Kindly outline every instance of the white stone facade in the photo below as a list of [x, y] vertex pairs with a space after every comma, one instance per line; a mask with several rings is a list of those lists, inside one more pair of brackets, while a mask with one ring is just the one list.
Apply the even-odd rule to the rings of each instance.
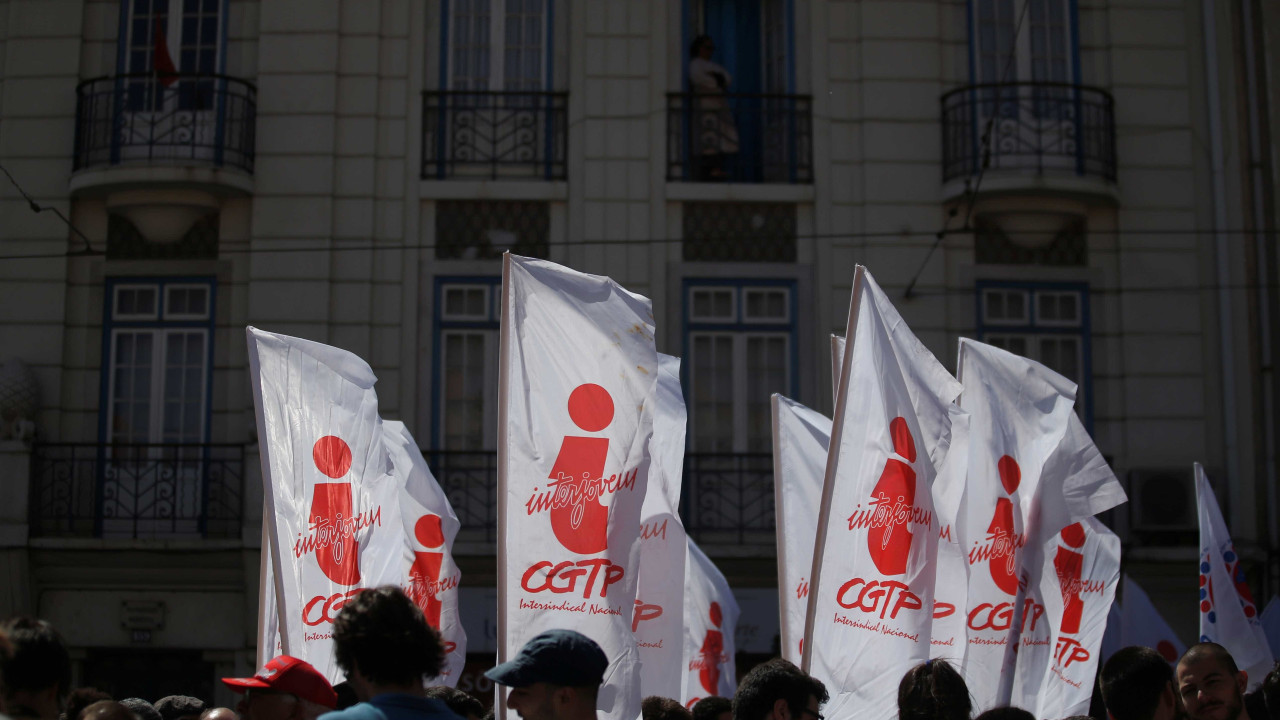
[[[125, 395], [109, 377], [128, 335], [181, 326], [208, 357], [194, 362], [203, 388], [175, 401], [196, 404], [195, 426], [150, 431], [149, 443], [179, 437], [244, 448], [239, 533], [221, 539], [112, 537], [91, 519], [78, 532], [38, 530], [36, 518], [0, 510], [0, 611], [37, 612], [61, 624], [85, 670], [100, 649], [134, 647], [115, 617], [124, 601], [165, 601], [169, 618], [147, 647], [199, 649], [216, 673], [248, 672], [253, 664], [261, 493], [243, 329], [247, 324], [340, 346], [367, 359], [376, 372], [383, 417], [404, 419], [425, 449], [447, 447], [441, 400], [456, 378], [484, 385], [484, 360], [460, 351], [470, 367], [447, 367], [445, 284], [488, 286], [500, 271], [460, 229], [490, 222], [487, 239], [541, 237], [549, 259], [612, 278], [654, 300], [660, 350], [689, 358], [704, 341], [709, 365], [738, 383], [702, 406], [731, 418], [723, 438], [708, 428], [690, 450], [755, 451], [755, 407], [735, 395], [755, 378], [785, 377], [781, 391], [829, 412], [828, 333], [843, 331], [854, 263], [866, 263], [922, 340], [951, 368], [961, 335], [1034, 344], [1063, 331], [1059, 360], [1076, 351], [1091, 432], [1123, 481], [1135, 483], [1203, 461], [1218, 480], [1237, 542], [1254, 564], [1255, 591], [1276, 592], [1275, 485], [1276, 386], [1271, 376], [1276, 284], [1275, 208], [1276, 56], [1280, 11], [1265, 0], [1028, 0], [1046, 12], [1061, 11], [1068, 87], [1100, 88], [1114, 98], [1114, 179], [1083, 166], [1085, 152], [1052, 151], [1035, 163], [998, 156], [971, 199], [972, 167], [944, 177], [945, 142], [972, 143], [986, 94], [969, 92], [971, 117], [943, 119], [943, 95], [981, 81], [981, 12], [1007, 3], [990, 0], [542, 0], [537, 8], [536, 90], [563, 94], [563, 110], [537, 105], [533, 153], [564, 154], [500, 167], [467, 161], [461, 140], [429, 133], [466, 115], [426, 109], [429, 95], [461, 82], [456, 0], [215, 0], [214, 70], [255, 88], [251, 166], [206, 154], [142, 157], [79, 130], [77, 84], [96, 77], [120, 78], [132, 60], [136, 0], [0, 0], [0, 162], [37, 202], [65, 213], [95, 252], [50, 211], [37, 214], [0, 178], [0, 354], [20, 358], [39, 380], [41, 406], [35, 419], [39, 443], [105, 444]], [[668, 94], [684, 92], [689, 42], [726, 9], [758, 18], [759, 42], [780, 48], [751, 91], [804, 97], [810, 112], [738, 120], [743, 168], [780, 136], [793, 174], [808, 144], [812, 181], [754, 175], [745, 182], [695, 182], [670, 166], [677, 138], [699, 135], [670, 122]], [[1130, 542], [1128, 565], [1185, 639], [1194, 634], [1185, 530], [1143, 535], [1124, 510], [1114, 519]], [[714, 334], [739, 332], [691, 316], [696, 287], [730, 288], [744, 308], [751, 288], [783, 288], [787, 317], [778, 316], [782, 369], [768, 365], [769, 341], [719, 357]], [[707, 206], [765, 208], [738, 218], [750, 226], [775, 211], [789, 224], [788, 257], [760, 263], [731, 242], [703, 257], [685, 239]], [[211, 288], [204, 320], [133, 324], [109, 305], [108, 288], [149, 281]], [[1088, 128], [1078, 113], [1067, 129], [1045, 130], [1046, 107], [1080, 107], [1069, 89], [1021, 96], [1020, 109], [994, 112], [993, 136], [1015, 144]], [[731, 582], [764, 588], [773, 582], [772, 547], [721, 548]], [[178, 95], [165, 107], [137, 105], [109, 79], [103, 87], [125, 112], [158, 126], [161, 108], [218, 120], [224, 107]], [[516, 87], [526, 68], [490, 47], [489, 90]], [[494, 581], [492, 545], [469, 544], [463, 566], [480, 588]], [[215, 246], [167, 258], [146, 246], [181, 247], [199, 222], [211, 223]], [[534, 207], [527, 225], [493, 228], [502, 207], [465, 205], [477, 201]], [[982, 302], [1023, 303], [1028, 322], [1000, 324], [1000, 312]], [[145, 250], [125, 248], [119, 217], [133, 222]], [[1030, 78], [1025, 37], [1007, 77]], [[1036, 330], [1037, 303], [1059, 303], [1060, 314]], [[27, 489], [6, 486], [1, 497], [27, 507]], [[107, 154], [81, 163], [76, 153], [96, 141]], [[1058, 237], [1058, 256], [1026, 249]], [[457, 328], [482, 335], [492, 314]], [[17, 446], [0, 454], [20, 465], [30, 453]], [[1146, 496], [1151, 505], [1175, 513], [1177, 502]], [[482, 387], [471, 399], [484, 410], [493, 392]], [[1168, 494], [1193, 502], [1175, 476]], [[986, 233], [936, 231], [961, 229], [966, 216]], [[1032, 117], [1038, 129], [1001, 129]], [[152, 423], [169, 413], [152, 398]]]

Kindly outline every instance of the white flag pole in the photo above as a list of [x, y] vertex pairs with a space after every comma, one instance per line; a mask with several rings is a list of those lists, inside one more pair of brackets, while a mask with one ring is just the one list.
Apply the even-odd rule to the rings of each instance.
[[[497, 459], [497, 518], [506, 518], [508, 470], [507, 466], [508, 422], [508, 411], [510, 380], [510, 370], [508, 356], [510, 348], [511, 319], [510, 315], [511, 257], [510, 252], [504, 252], [502, 275], [502, 309], [500, 317], [498, 438]], [[506, 611], [508, 598], [506, 574], [507, 536], [505, 522], [498, 522], [497, 591], [497, 664], [507, 662], [505, 638], [508, 632]], [[506, 687], [495, 683], [495, 705], [498, 720], [507, 720]]]
[[[802, 670], [807, 673], [811, 671], [813, 638], [816, 607], [819, 594], [820, 572], [826, 538], [826, 529], [830, 519], [831, 504], [845, 412], [847, 403], [841, 400], [846, 394], [840, 393], [834, 410], [832, 430], [815, 542], [805, 623], [802, 657]], [[855, 271], [845, 338], [845, 350], [840, 369], [840, 381], [837, 387], [844, 387], [849, 381], [851, 358], [855, 337], [865, 267], [858, 265]]]
[[774, 490], [775, 500], [775, 533], [777, 548], [777, 582], [779, 597], [779, 618], [780, 642], [784, 657], [793, 639], [790, 635], [786, 614], [788, 586], [785, 580], [786, 560], [787, 556], [785, 524], [783, 514], [784, 503], [783, 492], [783, 469], [781, 459], [781, 451], [779, 427], [779, 411], [780, 395], [775, 393], [771, 395], [771, 406]]
[[[282, 566], [279, 554], [278, 532], [269, 457], [271, 443], [264, 438], [262, 431], [266, 426], [262, 394], [260, 360], [254, 328], [248, 325], [246, 332], [249, 355], [250, 373], [256, 421], [259, 432], [258, 441], [264, 492], [264, 541], [268, 546], [274, 584], [276, 612], [282, 655], [293, 655], [288, 632], [284, 632], [288, 622], [284, 604], [281, 600], [285, 593], [282, 574], [279, 570]], [[259, 614], [267, 610], [260, 603]]]

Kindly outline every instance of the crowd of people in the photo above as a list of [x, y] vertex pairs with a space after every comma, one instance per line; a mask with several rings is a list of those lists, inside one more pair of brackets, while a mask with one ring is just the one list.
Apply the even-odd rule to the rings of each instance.
[[[442, 641], [414, 603], [398, 588], [390, 586], [361, 592], [345, 604], [333, 622], [334, 657], [348, 680], [335, 687], [308, 662], [284, 655], [272, 659], [252, 678], [225, 678], [222, 683], [241, 697], [235, 709], [209, 706], [200, 698], [176, 694], [150, 701], [139, 698], [116, 699], [95, 688], [71, 689], [71, 658], [58, 632], [45, 621], [19, 616], [0, 625], [0, 720], [363, 720], [492, 720], [493, 714], [477, 698], [450, 687], [423, 687], [426, 679], [438, 676], [444, 663]], [[1225, 648], [1211, 642], [1193, 645], [1173, 667], [1154, 649], [1134, 646], [1115, 652], [1102, 666], [1097, 678], [1103, 707], [1092, 713], [1093, 720], [1280, 720], [1280, 663], [1254, 692], [1246, 694], [1248, 678]], [[524, 720], [594, 720], [609, 660], [596, 642], [572, 630], [548, 630], [531, 639], [514, 658], [485, 672], [487, 678], [507, 688], [506, 705]], [[825, 720], [821, 707], [830, 699], [825, 685], [780, 657], [757, 666], [742, 678], [733, 698], [704, 697], [688, 709], [672, 698], [648, 697], [642, 703], [642, 720]], [[931, 660], [910, 669], [898, 683], [899, 720], [972, 720], [972, 698], [961, 674], [945, 660]], [[1037, 720], [1026, 710], [1006, 706], [981, 712], [974, 720]]]

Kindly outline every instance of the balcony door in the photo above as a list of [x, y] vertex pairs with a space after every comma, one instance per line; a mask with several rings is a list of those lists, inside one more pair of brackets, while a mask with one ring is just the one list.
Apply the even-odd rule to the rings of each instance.
[[993, 153], [993, 166], [1074, 167], [1080, 149], [1080, 99], [1074, 87], [1079, 84], [1078, 53], [1074, 0], [1026, 0], [1025, 4], [1019, 0], [970, 0], [972, 36], [970, 40], [970, 58], [974, 84], [980, 85], [974, 129], [976, 147], [981, 147], [983, 132], [991, 125], [990, 145], [1001, 148], [999, 153]]
[[103, 454], [98, 499], [101, 536], [145, 537], [186, 536], [202, 534], [207, 487], [204, 483], [208, 433], [207, 420], [211, 377], [212, 285], [208, 280], [182, 281], [121, 279], [107, 282], [108, 315], [104, 335], [107, 376], [104, 380]]
[[117, 160], [158, 159], [190, 159], [215, 160], [222, 129], [216, 119], [221, 116], [216, 105], [222, 93], [215, 92], [223, 62], [225, 35], [222, 13], [223, 0], [133, 0], [123, 3], [118, 64], [121, 76], [123, 108], [117, 108]]
[[[691, 38], [706, 34], [715, 46], [711, 60], [727, 70], [733, 81], [726, 90], [731, 96], [729, 104], [738, 138], [737, 167], [725, 168], [737, 180], [752, 182], [782, 181], [794, 128], [794, 116], [786, 100], [767, 97], [792, 94], [793, 90], [791, 27], [786, 0], [687, 0]], [[685, 81], [688, 85], [689, 47], [684, 50]]]

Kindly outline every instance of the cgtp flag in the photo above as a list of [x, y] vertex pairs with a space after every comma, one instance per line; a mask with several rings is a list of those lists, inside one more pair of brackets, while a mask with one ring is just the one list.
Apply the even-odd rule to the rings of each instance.
[[429, 680], [427, 684], [455, 686], [465, 663], [467, 639], [460, 617], [458, 588], [461, 574], [452, 556], [453, 546], [460, 524], [444, 492], [433, 476], [407, 427], [400, 421], [383, 421], [384, 439], [396, 476], [400, 480], [399, 507], [408, 560], [396, 582], [423, 612], [428, 623], [439, 630], [445, 653], [441, 676]]
[[1122, 579], [1122, 601], [1117, 624], [1117, 649], [1134, 645], [1146, 646], [1154, 649], [1173, 666], [1185, 651], [1186, 647], [1155, 607], [1146, 592], [1126, 573]]
[[687, 416], [679, 379], [680, 359], [659, 353], [659, 372], [654, 394], [654, 412], [650, 477], [641, 512], [641, 547], [638, 590], [631, 621], [641, 660], [641, 696], [679, 697], [683, 691], [684, 582], [686, 555], [686, 536], [679, 514], [679, 509]]
[[[573, 628], [597, 641], [611, 661], [596, 703], [600, 714], [612, 720], [634, 720], [640, 713], [639, 654], [631, 627], [638, 581], [641, 509], [649, 477], [654, 385], [659, 373], [650, 301], [625, 290], [608, 278], [583, 274], [549, 262], [515, 256], [504, 254], [499, 378], [498, 663], [508, 661], [532, 636], [551, 628]], [[505, 718], [505, 698], [500, 691], [498, 708]]]
[[953, 402], [948, 408], [951, 420], [951, 434], [947, 452], [934, 483], [932, 493], [939, 530], [936, 579], [930, 657], [944, 659], [959, 667], [962, 661], [967, 638], [965, 619], [968, 568], [964, 549], [955, 530], [957, 516], [963, 496], [968, 470], [969, 436], [969, 415]]
[[[268, 613], [275, 604], [281, 652], [307, 660], [334, 683], [343, 676], [333, 657], [331, 637], [333, 619], [345, 600], [365, 588], [398, 581], [404, 542], [396, 513], [402, 481], [396, 479], [385, 443], [373, 385], [377, 381], [368, 364], [353, 354], [327, 345], [250, 328], [246, 329], [263, 468], [268, 543], [264, 550], [270, 554], [274, 602], [260, 609]], [[271, 641], [264, 626], [264, 643]]]
[[1273, 657], [1244, 573], [1216, 499], [1201, 465], [1195, 462], [1194, 468], [1197, 492], [1200, 538], [1199, 590], [1200, 608], [1200, 642], [1217, 642], [1230, 652], [1239, 668], [1247, 672], [1250, 691], [1261, 683], [1272, 666]]
[[690, 538], [687, 542], [684, 645], [684, 687], [681, 699], [685, 707], [691, 707], [699, 699], [710, 696], [732, 697], [737, 686], [735, 659], [735, 633], [739, 612], [739, 607], [724, 576]]
[[826, 684], [833, 695], [825, 713], [834, 718], [862, 717], [889, 718], [897, 715], [896, 688], [905, 670], [929, 658], [938, 536], [931, 487], [950, 435], [948, 407], [961, 387], [912, 334], [865, 267], [856, 268], [846, 336], [846, 349], [824, 481], [822, 508], [817, 528], [803, 655], [805, 669]]
[[1045, 609], [1043, 618], [1038, 619], [1039, 629], [1028, 628], [1019, 639], [1011, 704], [1029, 710], [1038, 718], [1056, 718], [1087, 714], [1099, 661], [1100, 649], [1119, 575], [1120, 559], [1120, 540], [1094, 517], [1088, 516], [1063, 528], [1039, 549], [1040, 570], [1030, 574], [1026, 596], [1037, 597]]
[[821, 414], [778, 394], [772, 396], [774, 475], [781, 653], [782, 657], [798, 665], [801, 661], [814, 545], [831, 431], [831, 421]]
[[[1045, 464], [1067, 432], [1077, 386], [1038, 363], [985, 344], [961, 338], [957, 373], [965, 388], [958, 405], [970, 414], [968, 474], [954, 529], [969, 566], [964, 612], [967, 638], [961, 669], [974, 700], [976, 713], [1008, 702], [1013, 672], [1005, 672], [1005, 653], [1014, 628], [1015, 614], [1028, 600], [1019, 596], [1022, 548], [1027, 544], [1029, 525]], [[1032, 599], [1022, 618], [1043, 616], [1044, 608]]]

